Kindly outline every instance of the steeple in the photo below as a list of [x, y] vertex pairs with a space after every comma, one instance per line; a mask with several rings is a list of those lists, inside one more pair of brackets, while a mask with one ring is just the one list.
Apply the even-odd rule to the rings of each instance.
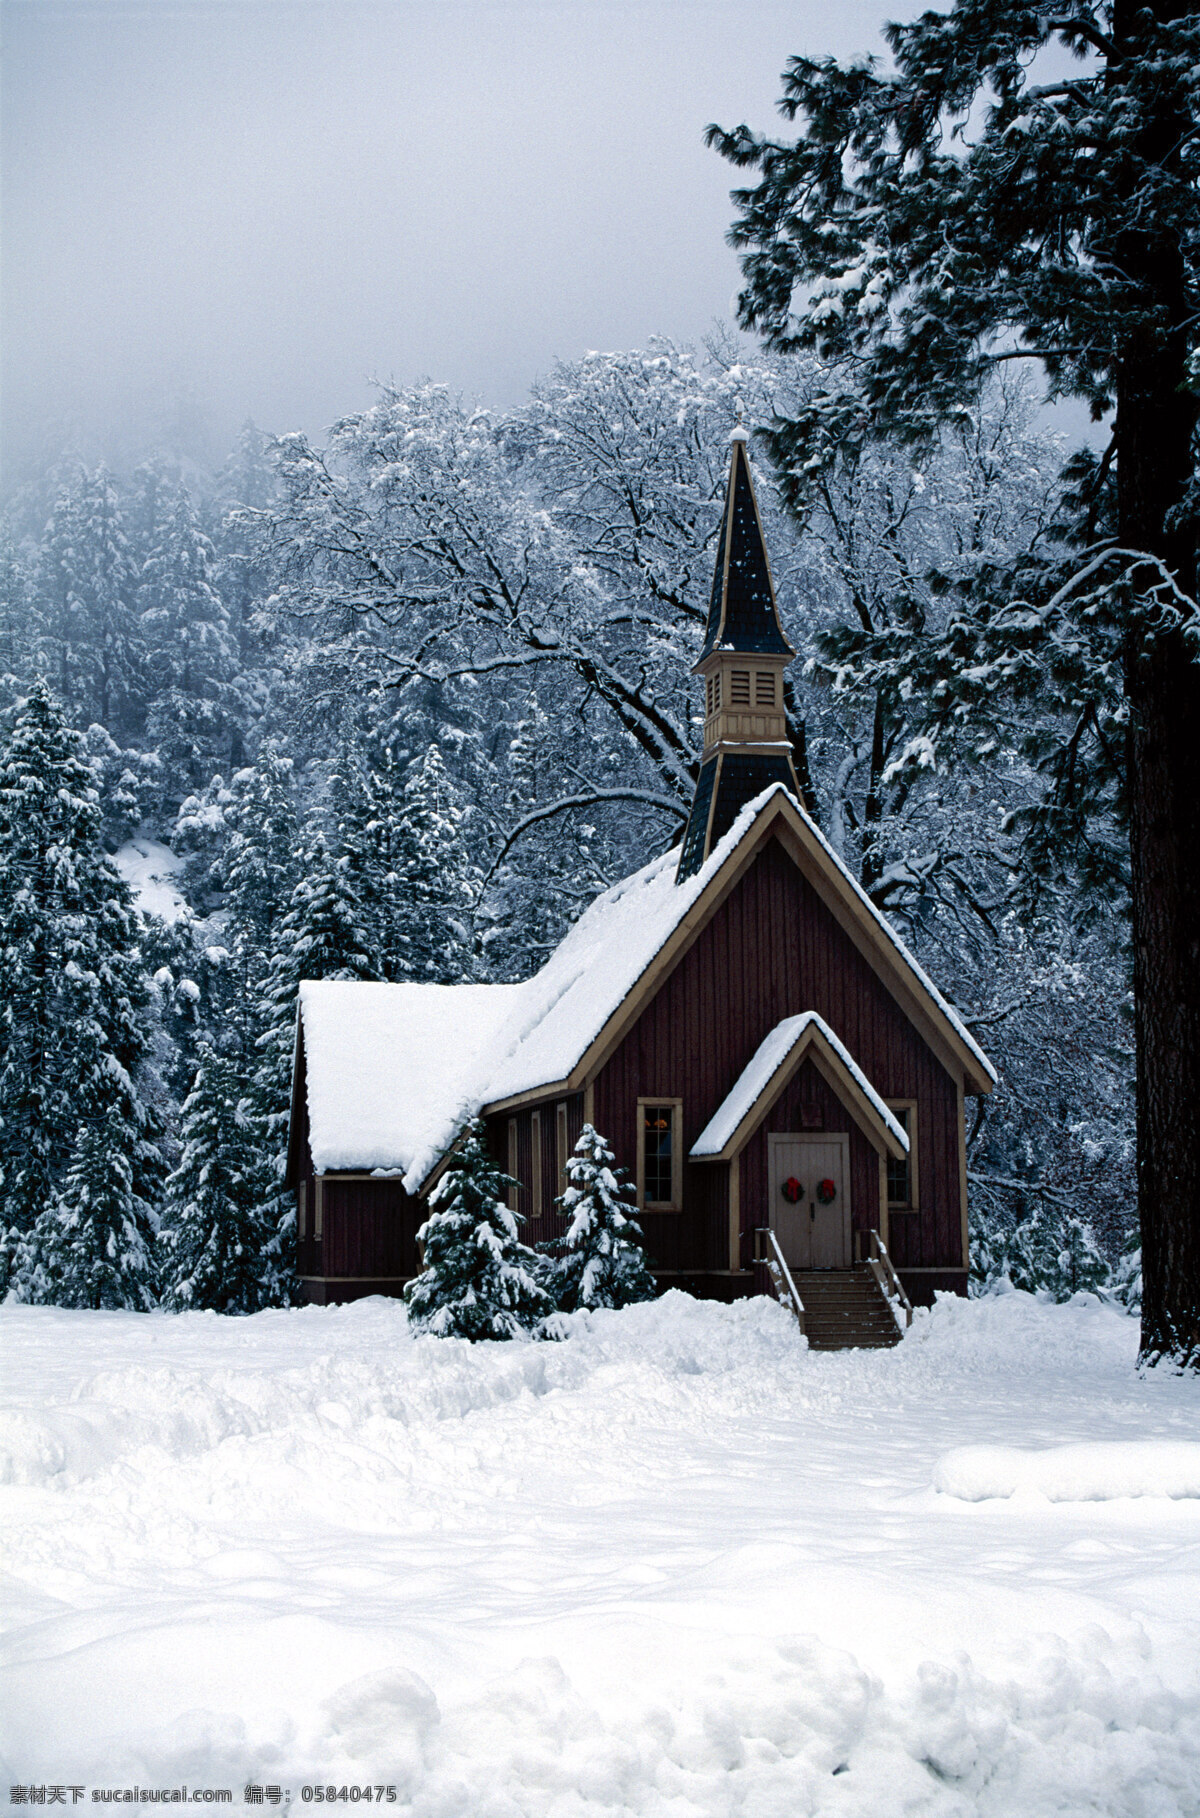
[[747, 435], [740, 422], [732, 433], [730, 468], [704, 644], [693, 672], [705, 678], [704, 747], [695, 798], [685, 833], [677, 880], [682, 881], [699, 869], [745, 804], [775, 782], [781, 782], [799, 799], [783, 702], [783, 674], [795, 655], [780, 625], [747, 451]]

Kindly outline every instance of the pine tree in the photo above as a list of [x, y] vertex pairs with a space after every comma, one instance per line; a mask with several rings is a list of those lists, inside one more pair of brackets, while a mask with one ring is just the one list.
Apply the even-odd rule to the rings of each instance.
[[263, 1150], [261, 1123], [255, 1112], [254, 1087], [233, 1058], [219, 1054], [202, 1044], [196, 1076], [183, 1108], [181, 1160], [169, 1179], [159, 1238], [162, 1304], [172, 1312], [204, 1308], [232, 1314], [250, 1313], [265, 1307], [288, 1303], [290, 1273], [281, 1262], [277, 1220], [269, 1215], [273, 1178]]
[[438, 983], [460, 983], [470, 963], [470, 875], [462, 838], [463, 811], [437, 745], [432, 743], [412, 768], [403, 789], [401, 824], [395, 841], [396, 909], [394, 976]]
[[556, 1203], [570, 1223], [565, 1235], [539, 1245], [539, 1251], [550, 1260], [545, 1284], [563, 1313], [585, 1308], [617, 1308], [654, 1298], [658, 1289], [647, 1267], [641, 1229], [628, 1196], [631, 1190], [623, 1170], [615, 1170], [613, 1152], [590, 1124], [584, 1126], [566, 1169], [569, 1186]]
[[156, 1303], [155, 1235], [148, 1208], [135, 1190], [126, 1126], [119, 1113], [111, 1112], [81, 1127], [62, 1190], [48, 1203], [19, 1249], [16, 1272], [23, 1301], [77, 1308], [147, 1311]]
[[139, 594], [153, 696], [148, 730], [163, 762], [169, 809], [177, 809], [182, 798], [204, 785], [229, 756], [235, 702], [232, 685], [236, 658], [225, 605], [212, 581], [214, 547], [201, 530], [185, 487], [177, 485], [157, 524], [150, 550], [142, 567]]
[[136, 579], [120, 497], [106, 468], [76, 470], [60, 488], [43, 541], [40, 585], [43, 661], [55, 677], [62, 698], [84, 723], [94, 719], [119, 738], [135, 735], [143, 721], [146, 701], [145, 651], [135, 603]]
[[259, 1038], [258, 1100], [264, 1115], [267, 1139], [272, 1149], [286, 1138], [299, 984], [303, 980], [378, 980], [379, 971], [344, 859], [334, 858], [320, 832], [309, 845], [287, 910], [275, 930], [261, 1010], [267, 1028]]
[[293, 780], [293, 762], [275, 738], [264, 740], [255, 764], [236, 773], [231, 782], [232, 799], [225, 808], [227, 836], [217, 867], [226, 893], [226, 907], [235, 937], [258, 959], [264, 961], [270, 947], [273, 927], [287, 909], [299, 870], [299, 832]]
[[1066, 1301], [1079, 1290], [1118, 1298], [1115, 1273], [1084, 1222], [1069, 1212], [1043, 1205], [1022, 1218], [977, 1230], [971, 1241], [971, 1292], [987, 1293], [1005, 1278], [1013, 1287], [1031, 1293], [1047, 1294], [1057, 1301]]
[[537, 1281], [537, 1257], [518, 1238], [521, 1216], [507, 1207], [502, 1196], [513, 1183], [492, 1161], [486, 1150], [486, 1127], [479, 1121], [473, 1124], [430, 1196], [431, 1214], [417, 1234], [424, 1251], [424, 1271], [406, 1285], [405, 1294], [411, 1324], [416, 1331], [471, 1340], [510, 1339], [531, 1328], [552, 1311], [552, 1301]]
[[[34, 1229], [63, 1186], [82, 1122], [104, 1128], [106, 1142], [129, 1161], [137, 1190], [158, 1165], [153, 1122], [139, 1094], [135, 1076], [146, 1051], [139, 1015], [148, 997], [137, 950], [139, 930], [130, 892], [99, 844], [99, 811], [92, 769], [44, 682], [18, 708], [7, 746], [0, 755], [0, 1217], [6, 1232], [0, 1257], [0, 1288], [10, 1285], [13, 1251]], [[36, 1259], [25, 1245], [26, 1263], [35, 1269]]]

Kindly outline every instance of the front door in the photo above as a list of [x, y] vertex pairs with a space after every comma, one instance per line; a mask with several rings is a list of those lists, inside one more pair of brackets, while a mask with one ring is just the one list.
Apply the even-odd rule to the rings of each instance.
[[848, 1138], [844, 1135], [774, 1135], [769, 1135], [769, 1221], [790, 1269], [845, 1269], [851, 1266], [850, 1208], [848, 1193]]

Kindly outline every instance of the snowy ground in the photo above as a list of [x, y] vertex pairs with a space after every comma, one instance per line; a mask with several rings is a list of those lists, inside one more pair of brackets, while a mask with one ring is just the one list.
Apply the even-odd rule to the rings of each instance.
[[[233, 1320], [4, 1309], [5, 1409], [0, 1437], [0, 1502], [6, 1534], [3, 1769], [9, 1783], [207, 1787], [279, 1783], [299, 1806], [303, 1784], [396, 1786], [398, 1806], [434, 1818], [855, 1814], [1178, 1815], [1200, 1813], [1200, 1506], [1190, 1445], [1200, 1438], [1200, 1382], [1134, 1375], [1135, 1324], [1094, 1302], [1042, 1307], [1023, 1295], [938, 1305], [895, 1352], [809, 1355], [780, 1308], [761, 1300], [726, 1309], [676, 1296], [620, 1315], [580, 1316], [565, 1343], [478, 1346], [409, 1337], [401, 1310], [382, 1301]], [[950, 1456], [958, 1447], [1044, 1448], [1066, 1443], [1085, 1448], [1049, 1473], [1012, 1452]]]

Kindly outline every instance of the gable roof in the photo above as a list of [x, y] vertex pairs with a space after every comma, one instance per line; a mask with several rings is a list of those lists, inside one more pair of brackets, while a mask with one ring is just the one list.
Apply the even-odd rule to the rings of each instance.
[[317, 1170], [367, 1168], [402, 1174], [407, 1190], [418, 1192], [470, 1118], [530, 1095], [578, 1090], [621, 1038], [654, 990], [772, 834], [780, 836], [916, 1024], [963, 1075], [966, 1091], [990, 1091], [996, 1072], [964, 1025], [789, 792], [777, 783], [746, 806], [698, 872], [677, 885], [678, 848], [672, 849], [597, 898], [534, 977], [513, 986], [364, 985], [347, 982], [303, 983], [300, 998], [308, 1078], [310, 1141]]
[[904, 1129], [828, 1024], [814, 1011], [784, 1019], [770, 1032], [692, 1147], [689, 1157], [694, 1160], [730, 1160], [740, 1150], [803, 1060], [811, 1054], [836, 1091], [885, 1151], [899, 1160], [909, 1152], [909, 1139]]

